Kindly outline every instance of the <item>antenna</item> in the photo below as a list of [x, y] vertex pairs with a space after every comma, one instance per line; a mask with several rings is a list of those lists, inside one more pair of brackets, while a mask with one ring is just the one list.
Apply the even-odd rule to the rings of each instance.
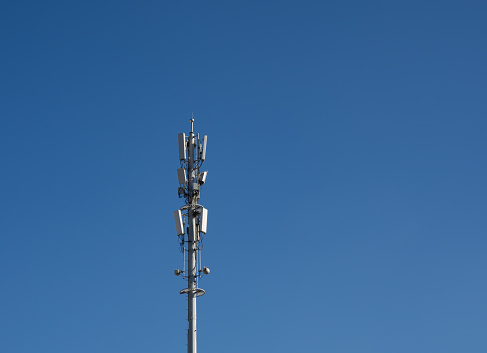
[[210, 274], [210, 269], [201, 265], [202, 234], [207, 234], [207, 220], [208, 210], [197, 203], [200, 197], [200, 189], [206, 181], [207, 171], [200, 172], [200, 168], [205, 160], [207, 139], [206, 134], [201, 141], [199, 135], [194, 133], [193, 128], [194, 118], [191, 112], [191, 130], [188, 137], [183, 133], [178, 134], [180, 168], [177, 170], [179, 186], [178, 195], [185, 200], [185, 205], [178, 210], [174, 212], [177, 233], [183, 255], [183, 268], [174, 270], [176, 276], [183, 274], [182, 278], [188, 281], [187, 288], [181, 289], [180, 294], [187, 294], [188, 302], [188, 340], [187, 349], [188, 353], [197, 353], [196, 329], [196, 298], [205, 294], [204, 290], [198, 287], [198, 280], [204, 275]]
[[203, 140], [201, 146], [201, 160], [204, 162], [206, 155], [207, 136], [205, 135], [203, 138]]
[[179, 135], [178, 133], [178, 137], [179, 155], [179, 159], [182, 160], [186, 160], [186, 138], [184, 133], [180, 133]]

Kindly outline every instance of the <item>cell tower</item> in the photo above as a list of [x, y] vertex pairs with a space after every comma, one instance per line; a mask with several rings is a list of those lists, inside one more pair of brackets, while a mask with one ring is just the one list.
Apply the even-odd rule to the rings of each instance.
[[187, 294], [188, 300], [188, 340], [187, 349], [188, 353], [197, 353], [196, 298], [205, 294], [204, 290], [198, 287], [198, 282], [202, 275], [211, 273], [208, 267], [201, 267], [201, 258], [202, 240], [207, 231], [207, 218], [208, 210], [198, 204], [201, 187], [206, 182], [207, 171], [200, 172], [201, 166], [205, 160], [206, 155], [207, 135], [200, 139], [199, 135], [193, 132], [194, 120], [191, 116], [191, 130], [188, 137], [183, 132], [178, 135], [180, 167], [177, 171], [179, 184], [178, 193], [179, 197], [185, 199], [186, 204], [174, 213], [177, 234], [180, 242], [180, 249], [183, 254], [183, 267], [174, 271], [176, 276], [182, 275], [183, 279], [188, 279], [188, 286], [180, 291], [180, 294]]

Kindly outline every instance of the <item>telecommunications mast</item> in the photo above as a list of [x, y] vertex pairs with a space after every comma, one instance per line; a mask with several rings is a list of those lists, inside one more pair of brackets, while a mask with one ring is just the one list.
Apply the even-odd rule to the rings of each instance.
[[182, 270], [178, 269], [174, 271], [176, 276], [182, 275], [183, 279], [188, 279], [188, 286], [180, 291], [180, 294], [187, 294], [188, 300], [188, 340], [187, 349], [188, 353], [197, 353], [196, 328], [196, 298], [205, 294], [205, 290], [198, 288], [198, 281], [202, 274], [210, 274], [209, 268], [201, 266], [201, 258], [202, 240], [207, 231], [207, 218], [208, 210], [197, 203], [200, 197], [200, 190], [206, 179], [207, 171], [200, 172], [201, 165], [205, 160], [206, 155], [207, 135], [200, 139], [199, 134], [193, 133], [193, 116], [191, 120], [191, 130], [188, 137], [183, 132], [178, 135], [180, 168], [177, 172], [179, 184], [178, 193], [179, 197], [184, 199], [186, 204], [174, 213], [177, 234], [179, 238], [180, 248], [183, 254], [183, 263]]

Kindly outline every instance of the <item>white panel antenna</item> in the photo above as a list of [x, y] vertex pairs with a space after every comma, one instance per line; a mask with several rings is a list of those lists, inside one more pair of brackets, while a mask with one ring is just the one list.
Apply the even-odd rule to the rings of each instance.
[[174, 211], [174, 215], [176, 227], [177, 235], [185, 235], [184, 228], [182, 217], [181, 210], [176, 210], [178, 211]]
[[178, 134], [179, 155], [179, 159], [182, 160], [186, 160], [187, 151], [186, 148], [186, 140], [185, 133], [182, 133]]
[[203, 138], [203, 142], [201, 148], [201, 161], [205, 162], [206, 152], [207, 140], [207, 136], [206, 134]]
[[199, 177], [199, 184], [203, 185], [205, 183], [207, 175], [207, 171], [205, 171], [201, 173]]
[[186, 170], [183, 168], [179, 168], [178, 170], [177, 168], [178, 180], [179, 184], [185, 184], [187, 181]]
[[200, 232], [206, 234], [207, 232], [207, 219], [208, 211], [206, 208], [202, 207], [200, 218]]

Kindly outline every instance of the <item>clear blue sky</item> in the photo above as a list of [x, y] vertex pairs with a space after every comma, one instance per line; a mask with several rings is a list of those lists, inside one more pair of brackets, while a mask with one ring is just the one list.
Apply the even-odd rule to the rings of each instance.
[[487, 181], [487, 6], [485, 1], [142, 1], [3, 1], [0, 7], [0, 208], [0, 352], [11, 353], [186, 352], [186, 300], [179, 293], [185, 283], [172, 272], [181, 265], [172, 212], [183, 204], [177, 196], [177, 132], [188, 132], [190, 112], [195, 112], [195, 130], [209, 136], [206, 167], [209, 171], [201, 201], [210, 211], [203, 261], [212, 271], [199, 285], [208, 293], [198, 301], [199, 349], [200, 353], [282, 352], [387, 353], [436, 352], [487, 352]]

